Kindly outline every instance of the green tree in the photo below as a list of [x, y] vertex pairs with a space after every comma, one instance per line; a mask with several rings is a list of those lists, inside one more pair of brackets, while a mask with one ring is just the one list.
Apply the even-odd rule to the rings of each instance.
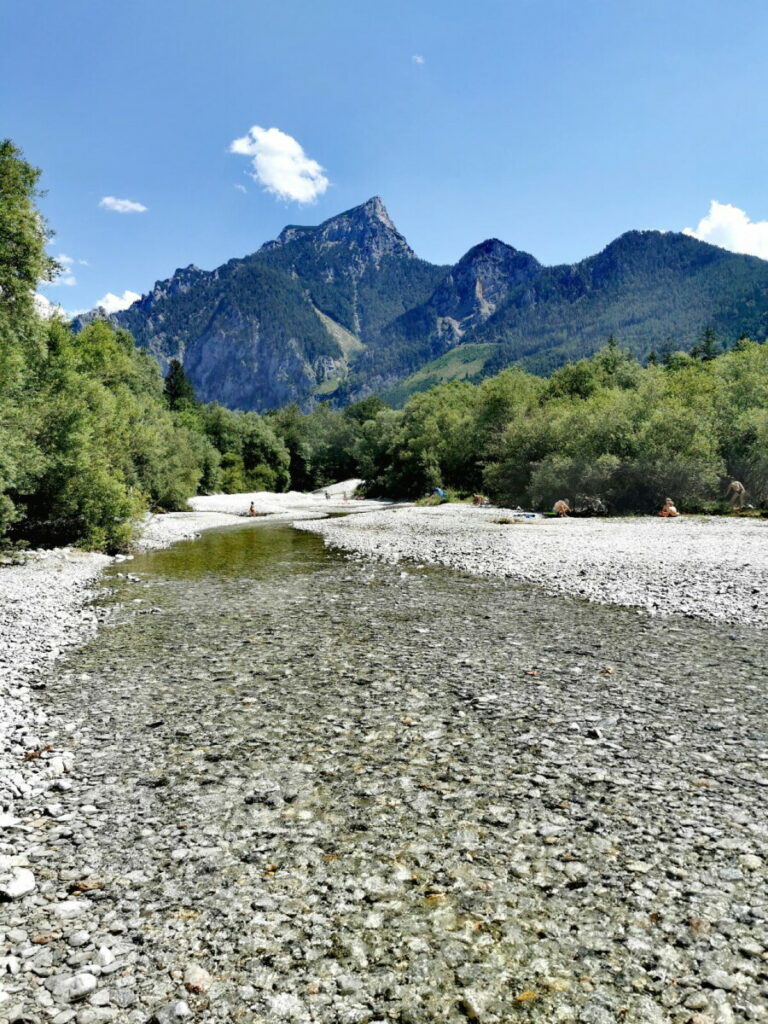
[[8, 139], [0, 142], [0, 538], [23, 511], [14, 492], [25, 487], [43, 455], [35, 445], [30, 429], [32, 425], [27, 407], [33, 365], [44, 356], [44, 328], [34, 309], [34, 291], [40, 281], [52, 279], [58, 267], [45, 251], [47, 228], [35, 206], [40, 172], [25, 161], [22, 152]]
[[170, 409], [174, 411], [182, 411], [197, 408], [198, 404], [193, 386], [186, 373], [180, 360], [171, 358], [165, 379], [164, 388], [164, 395]]
[[59, 268], [55, 261], [45, 253], [45, 244], [49, 233], [35, 205], [35, 200], [39, 196], [38, 183], [41, 172], [26, 162], [21, 151], [7, 138], [0, 143], [0, 300], [4, 317], [13, 326], [22, 329], [34, 326], [34, 309], [33, 294], [39, 282], [52, 279]]

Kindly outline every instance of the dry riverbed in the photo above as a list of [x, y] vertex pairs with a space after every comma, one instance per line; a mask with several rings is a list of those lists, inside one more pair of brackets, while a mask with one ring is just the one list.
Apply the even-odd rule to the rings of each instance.
[[[726, 520], [495, 523], [504, 511], [447, 508], [391, 510], [302, 524], [360, 561], [325, 552], [314, 539], [261, 521], [109, 567], [101, 601], [88, 605], [109, 558], [61, 550], [0, 571], [0, 978], [0, 1024], [171, 1024], [175, 1021], [458, 1024], [462, 1021], [603, 1024], [725, 1024], [768, 1020], [768, 848], [766, 714], [765, 523]], [[162, 546], [209, 526], [236, 522], [244, 496], [226, 496], [215, 510], [162, 517], [151, 543]], [[274, 516], [322, 515], [324, 494]], [[568, 595], [642, 606], [671, 618], [574, 600]], [[427, 562], [471, 571], [432, 571]]]

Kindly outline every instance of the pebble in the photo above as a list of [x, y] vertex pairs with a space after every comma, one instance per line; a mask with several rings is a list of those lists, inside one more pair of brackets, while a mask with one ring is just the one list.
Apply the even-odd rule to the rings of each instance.
[[182, 1000], [174, 1000], [156, 1011], [150, 1019], [149, 1024], [171, 1024], [191, 1017], [192, 1013], [187, 1003]]
[[19, 900], [35, 890], [36, 884], [34, 873], [26, 868], [17, 867], [4, 879], [0, 879], [0, 900]]
[[183, 981], [185, 988], [192, 993], [205, 993], [210, 987], [212, 979], [209, 973], [199, 965], [191, 964], [187, 968], [184, 974]]

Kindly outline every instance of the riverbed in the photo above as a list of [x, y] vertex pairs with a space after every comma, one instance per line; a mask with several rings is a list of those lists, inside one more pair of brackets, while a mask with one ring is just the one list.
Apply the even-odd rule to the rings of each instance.
[[6, 972], [0, 1020], [100, 1022], [242, 1021], [409, 1022], [514, 1021], [653, 1024], [766, 1019], [768, 972], [766, 886], [768, 766], [764, 688], [768, 659], [764, 631], [549, 596], [538, 588], [436, 568], [351, 561], [288, 526], [219, 530], [107, 570], [96, 611], [104, 623], [97, 634], [58, 663], [41, 694], [51, 752], [62, 761], [57, 788], [24, 819], [26, 859], [37, 889], [2, 909]]

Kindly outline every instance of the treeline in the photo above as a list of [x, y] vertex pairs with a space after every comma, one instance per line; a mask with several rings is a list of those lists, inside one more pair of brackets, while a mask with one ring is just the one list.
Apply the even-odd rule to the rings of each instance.
[[754, 505], [768, 503], [768, 346], [744, 339], [717, 357], [710, 337], [690, 355], [676, 353], [644, 367], [613, 342], [593, 357], [559, 368], [548, 379], [510, 368], [477, 384], [453, 381], [412, 397], [402, 410], [391, 409], [375, 396], [337, 412], [322, 403], [306, 416], [295, 405], [261, 416], [198, 403], [180, 364], [174, 361], [164, 381], [156, 361], [135, 346], [129, 333], [97, 319], [76, 335], [62, 321], [42, 319], [35, 311], [33, 293], [40, 280], [50, 279], [58, 268], [45, 254], [46, 228], [35, 207], [38, 174], [10, 142], [0, 143], [0, 540], [43, 544], [72, 543], [113, 551], [127, 547], [139, 520], [150, 509], [178, 510], [193, 493], [321, 488], [337, 480], [360, 477], [369, 496], [417, 498], [439, 487], [464, 495], [482, 491], [497, 503], [547, 508], [556, 498], [597, 494], [616, 511], [651, 511], [669, 494], [685, 510], [713, 510], [722, 505], [726, 477], [741, 479]]
[[126, 548], [141, 517], [151, 508], [178, 509], [197, 491], [283, 489], [289, 484], [289, 450], [264, 419], [252, 413], [239, 414], [214, 406], [201, 407], [172, 374], [164, 384], [157, 362], [134, 345], [131, 335], [98, 319], [76, 335], [59, 319], [45, 320], [35, 311], [34, 292], [39, 282], [52, 279], [59, 268], [44, 252], [48, 231], [35, 206], [39, 174], [10, 141], [0, 142], [0, 542], [44, 544], [76, 543], [86, 547], [114, 551]]
[[[686, 510], [715, 510], [722, 506], [727, 478], [736, 477], [746, 485], [752, 504], [768, 503], [768, 347], [742, 338], [731, 351], [713, 358], [710, 338], [692, 355], [677, 353], [645, 367], [612, 342], [595, 356], [564, 366], [545, 379], [512, 368], [479, 383], [450, 382], [411, 398], [402, 411], [389, 410], [374, 398], [337, 414], [321, 408], [302, 418], [295, 415], [293, 449], [302, 438], [304, 455], [299, 470], [307, 487], [321, 486], [327, 479], [360, 476], [368, 495], [417, 498], [439, 487], [464, 495], [482, 491], [497, 503], [547, 508], [558, 498], [597, 494], [615, 511], [652, 511], [670, 495]], [[291, 414], [281, 412], [283, 425]]]

